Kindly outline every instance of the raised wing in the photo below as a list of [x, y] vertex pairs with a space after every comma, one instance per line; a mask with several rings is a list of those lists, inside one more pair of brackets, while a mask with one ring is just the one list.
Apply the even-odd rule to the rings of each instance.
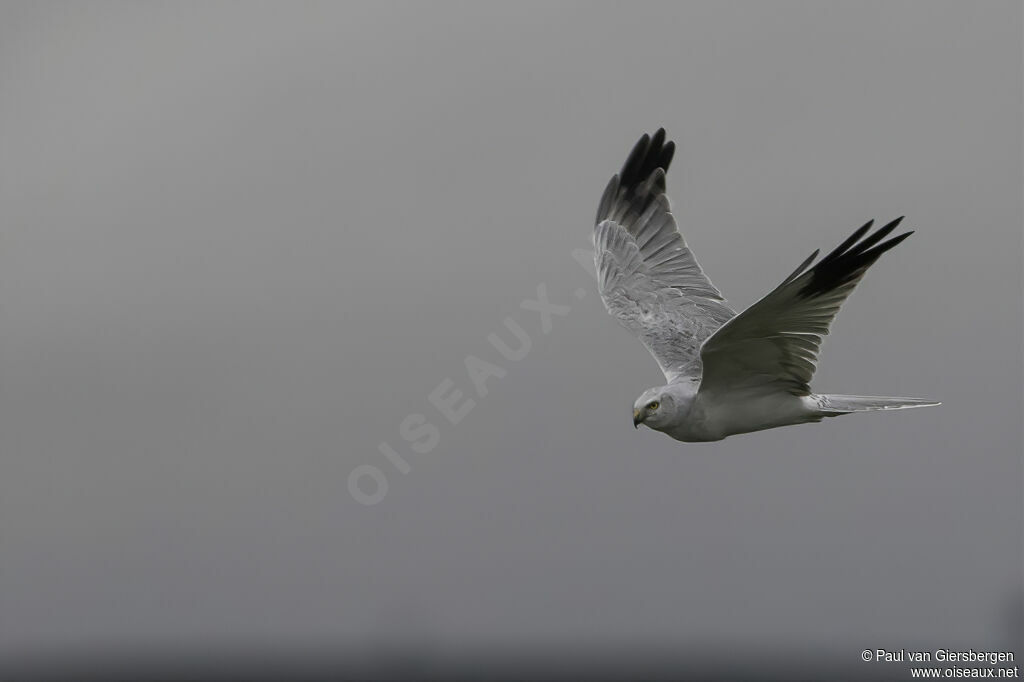
[[902, 216], [864, 238], [874, 223], [869, 221], [812, 268], [807, 268], [817, 255], [817, 250], [773, 291], [725, 324], [706, 341], [701, 350], [703, 369], [701, 391], [713, 392], [763, 387], [773, 390], [782, 389], [799, 396], [810, 394], [809, 383], [815, 370], [820, 347], [840, 307], [872, 264], [884, 253], [906, 239], [913, 232], [907, 232], [879, 244], [901, 222]]
[[666, 194], [665, 175], [674, 153], [674, 142], [665, 141], [665, 129], [659, 129], [652, 138], [645, 134], [636, 144], [619, 174], [612, 177], [600, 202], [594, 235], [595, 259], [601, 296], [608, 311], [641, 340], [657, 361], [669, 382], [685, 377], [700, 377], [699, 347], [714, 331], [735, 314], [703, 272], [678, 230]]

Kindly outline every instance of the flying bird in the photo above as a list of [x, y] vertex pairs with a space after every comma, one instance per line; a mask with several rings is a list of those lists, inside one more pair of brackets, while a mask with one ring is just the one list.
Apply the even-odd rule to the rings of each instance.
[[824, 418], [856, 412], [924, 407], [940, 403], [916, 398], [815, 394], [810, 387], [822, 342], [840, 307], [879, 256], [908, 238], [910, 231], [885, 240], [902, 221], [901, 217], [872, 232], [873, 221], [867, 222], [816, 264], [816, 250], [772, 291], [738, 315], [704, 273], [679, 232], [666, 195], [666, 175], [675, 149], [661, 128], [652, 136], [642, 135], [618, 174], [611, 178], [600, 201], [593, 235], [600, 294], [608, 311], [644, 343], [664, 373], [667, 384], [645, 390], [633, 404], [633, 426], [643, 425], [684, 442], [717, 441], [732, 435], [796, 424], [819, 422]]

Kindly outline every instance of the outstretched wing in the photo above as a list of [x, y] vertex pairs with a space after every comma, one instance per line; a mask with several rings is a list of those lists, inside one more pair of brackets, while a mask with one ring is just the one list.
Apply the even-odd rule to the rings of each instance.
[[735, 314], [701, 269], [677, 228], [666, 194], [665, 175], [674, 153], [674, 142], [665, 141], [665, 129], [659, 129], [651, 138], [645, 133], [635, 146], [619, 174], [612, 177], [600, 202], [594, 235], [595, 259], [601, 296], [608, 311], [641, 340], [657, 361], [669, 382], [685, 377], [700, 377], [699, 349], [704, 340]]
[[817, 250], [773, 291], [722, 326], [704, 344], [701, 350], [703, 369], [701, 391], [713, 392], [763, 387], [772, 390], [784, 390], [799, 396], [808, 395], [821, 344], [842, 304], [859, 282], [868, 268], [884, 253], [906, 239], [913, 232], [907, 232], [879, 244], [901, 222], [902, 216], [864, 238], [874, 222], [869, 221], [812, 268], [807, 268], [817, 255]]

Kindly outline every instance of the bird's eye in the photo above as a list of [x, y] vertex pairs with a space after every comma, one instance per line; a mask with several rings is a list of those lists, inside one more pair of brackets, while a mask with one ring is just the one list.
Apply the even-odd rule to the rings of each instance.
[[659, 402], [657, 401], [653, 401], [646, 406], [650, 410], [657, 410], [659, 406]]

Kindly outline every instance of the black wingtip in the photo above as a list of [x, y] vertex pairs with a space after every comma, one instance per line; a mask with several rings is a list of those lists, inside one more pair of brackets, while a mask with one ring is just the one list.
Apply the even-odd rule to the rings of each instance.
[[634, 146], [622, 168], [620, 175], [621, 186], [631, 189], [643, 182], [656, 170], [660, 168], [667, 173], [675, 150], [675, 144], [671, 141], [666, 141], [666, 131], [662, 126], [652, 135], [644, 133]]
[[880, 228], [857, 244], [855, 249], [864, 254], [870, 248], [879, 242], [891, 233], [901, 222], [902, 218], [898, 218]]
[[657, 161], [656, 167], [661, 169], [667, 173], [675, 152], [675, 142], [670, 140], [671, 141], [666, 142]]
[[818, 265], [820, 266], [829, 263], [838, 257], [868, 232], [874, 223], [874, 219], [870, 219], [845, 240], [831, 252], [824, 257]]
[[807, 297], [823, 294], [859, 278], [863, 271], [877, 260], [882, 254], [898, 245], [914, 232], [909, 231], [880, 243], [888, 235], [903, 221], [903, 215], [865, 237], [874, 221], [869, 221], [855, 232], [840, 245], [811, 269], [811, 278], [800, 292], [800, 296]]
[[876, 258], [885, 252], [893, 248], [902, 242], [914, 233], [914, 231], [908, 231], [897, 236], [869, 250], [864, 252], [864, 256], [872, 255]]
[[637, 142], [634, 146], [623, 166], [620, 172], [620, 182], [623, 187], [631, 187], [639, 181], [637, 177], [649, 147], [650, 137], [645, 133]]
[[664, 128], [659, 128], [654, 134], [651, 138], [650, 144], [653, 149], [660, 149], [665, 141], [665, 137], [666, 133]]

